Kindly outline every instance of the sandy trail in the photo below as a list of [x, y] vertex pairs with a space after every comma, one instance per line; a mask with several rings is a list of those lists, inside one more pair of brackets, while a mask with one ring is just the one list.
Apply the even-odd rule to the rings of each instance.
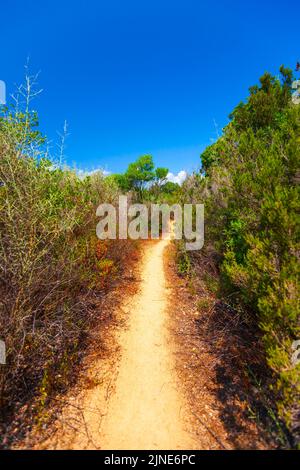
[[[124, 282], [124, 294], [118, 290], [114, 303], [108, 300], [107, 309], [111, 305], [110, 322], [101, 324], [101, 332], [95, 333], [95, 342], [91, 344], [91, 351], [87, 353], [87, 362], [83, 366], [81, 378], [73, 389], [63, 396], [58, 395], [57, 399], [62, 405], [55, 422], [47, 431], [48, 437], [37, 436], [41, 429], [37, 428], [35, 449], [89, 449], [122, 450], [239, 449], [269, 449], [268, 440], [260, 439], [260, 430], [251, 422], [245, 418], [245, 401], [237, 402], [236, 388], [229, 404], [231, 414], [234, 405], [240, 417], [236, 423], [228, 425], [228, 416], [232, 420], [227, 408], [224, 422], [224, 404], [214, 393], [220, 393], [220, 384], [213, 374], [217, 358], [207, 352], [207, 342], [203, 343], [195, 325], [195, 318], [199, 318], [199, 312], [186, 288], [175, 273], [174, 263], [164, 265], [163, 253], [170, 240], [144, 242], [143, 258], [139, 269], [140, 279], [130, 275], [129, 280], [138, 281], [137, 285]], [[18, 448], [30, 448], [34, 434]], [[228, 387], [228, 376], [224, 385]], [[171, 256], [171, 249], [167, 255]]]
[[115, 392], [111, 399], [106, 417], [103, 422], [102, 430], [101, 449], [161, 449], [187, 449], [192, 448], [191, 438], [184, 428], [184, 405], [182, 396], [178, 392], [174, 362], [170, 348], [170, 338], [167, 326], [167, 291], [163, 263], [163, 250], [169, 241], [161, 240], [156, 243], [147, 246], [143, 265], [141, 287], [140, 292], [133, 298], [130, 308], [130, 318], [129, 329], [122, 334], [121, 341], [122, 354]]
[[[92, 389], [84, 391], [79, 399], [69, 398], [72, 404], [64, 409], [57, 426], [57, 432], [44, 444], [44, 448], [71, 449], [143, 450], [193, 449], [197, 443], [186, 430], [186, 404], [180, 389], [176, 372], [172, 337], [168, 327], [168, 289], [166, 283], [163, 260], [163, 252], [170, 240], [160, 240], [155, 242], [145, 243], [141, 269], [141, 278], [138, 292], [129, 301], [127, 296], [121, 310], [127, 317], [127, 327], [120, 329], [117, 338], [121, 353], [119, 362], [108, 367], [108, 376]], [[96, 376], [98, 372], [103, 375], [103, 362], [93, 364], [92, 371]]]
[[114, 394], [109, 405], [108, 412], [103, 422], [101, 445], [101, 449], [161, 449], [186, 449], [191, 448], [192, 444], [189, 436], [184, 429], [183, 421], [184, 405], [182, 399], [177, 390], [176, 378], [173, 362], [166, 316], [167, 292], [163, 263], [163, 251], [168, 241], [160, 240], [155, 244], [147, 245], [142, 272], [141, 291], [133, 298], [130, 308], [129, 330], [123, 332], [120, 339], [123, 352]]

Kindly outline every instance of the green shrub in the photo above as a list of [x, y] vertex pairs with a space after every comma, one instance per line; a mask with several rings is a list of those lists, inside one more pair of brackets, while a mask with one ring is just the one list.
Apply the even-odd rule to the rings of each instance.
[[213, 242], [220, 255], [221, 279], [227, 287], [232, 285], [232, 291], [238, 294], [240, 302], [250, 311], [263, 332], [267, 362], [274, 373], [274, 388], [277, 392], [278, 411], [297, 441], [299, 434], [300, 366], [292, 363], [292, 345], [294, 340], [300, 339], [299, 303], [299, 179], [300, 135], [300, 107], [292, 103], [291, 96], [292, 72], [281, 66], [281, 81], [266, 73], [262, 78], [259, 86], [252, 87], [247, 102], [239, 105], [231, 115], [231, 121], [224, 130], [222, 137], [205, 151], [202, 157], [202, 179], [186, 181], [185, 185], [190, 202], [204, 202], [206, 207], [206, 243]]

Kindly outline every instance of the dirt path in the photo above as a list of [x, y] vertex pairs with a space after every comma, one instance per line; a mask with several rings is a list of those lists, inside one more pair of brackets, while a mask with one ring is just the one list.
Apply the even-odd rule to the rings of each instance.
[[112, 397], [106, 417], [103, 421], [102, 448], [107, 449], [184, 449], [192, 447], [191, 439], [184, 429], [184, 404], [177, 387], [172, 354], [166, 316], [167, 293], [165, 277], [163, 266], [163, 251], [168, 241], [161, 240], [147, 247], [143, 264], [141, 289], [137, 296], [132, 300], [129, 329], [122, 334], [121, 345], [123, 352], [117, 380], [115, 393]]
[[57, 429], [53, 436], [37, 448], [76, 449], [103, 449], [126, 450], [143, 449], [147, 450], [190, 449], [197, 447], [197, 443], [186, 429], [188, 414], [184, 397], [179, 391], [179, 385], [176, 371], [172, 336], [169, 329], [168, 306], [168, 291], [163, 261], [163, 253], [170, 240], [161, 240], [154, 242], [145, 242], [138, 290], [129, 300], [127, 295], [120, 310], [126, 319], [126, 324], [122, 323], [116, 333], [116, 341], [119, 351], [119, 360], [113, 362], [100, 360], [95, 362], [90, 371], [95, 378], [91, 381], [96, 383], [89, 390], [85, 389], [77, 396], [66, 396], [66, 405], [56, 423]]
[[[102, 323], [101, 328], [95, 332], [95, 341], [82, 366], [81, 378], [67, 394], [58, 396], [57, 400], [61, 405], [56, 421], [48, 427], [44, 427], [45, 433], [39, 437], [39, 429], [20, 448], [29, 448], [42, 449], [171, 450], [256, 448], [268, 448], [270, 444], [247, 414], [244, 395], [238, 396], [236, 391], [245, 392], [240, 377], [240, 368], [235, 372], [231, 363], [227, 366], [224, 356], [211, 350], [210, 333], [199, 327], [199, 319], [207, 318], [207, 311], [199, 312], [199, 299], [207, 299], [208, 291], [201, 285], [199, 297], [193, 292], [187, 280], [177, 276], [173, 246], [164, 251], [170, 242], [166, 240], [143, 242], [143, 254], [141, 262], [136, 262], [133, 270], [128, 267], [123, 286], [117, 295], [111, 291], [115, 303], [106, 300], [110, 323]], [[212, 344], [215, 348], [215, 339]]]

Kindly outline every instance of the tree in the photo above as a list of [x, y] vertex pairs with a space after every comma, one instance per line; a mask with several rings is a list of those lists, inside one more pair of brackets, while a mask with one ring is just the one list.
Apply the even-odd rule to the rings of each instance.
[[169, 168], [159, 167], [155, 169], [155, 183], [160, 187], [166, 182], [167, 176], [169, 172]]
[[295, 435], [295, 441], [300, 442], [299, 427], [300, 366], [292, 360], [293, 344], [300, 332], [298, 291], [299, 281], [299, 188], [298, 179], [300, 160], [300, 106], [293, 103], [291, 98], [292, 72], [282, 66], [280, 70], [281, 80], [267, 73], [260, 78], [260, 84], [250, 88], [250, 94], [246, 102], [238, 105], [231, 115], [231, 122], [224, 128], [222, 137], [202, 153], [202, 173], [205, 177], [201, 180], [200, 195], [205, 201], [208, 224], [206, 237], [213, 241], [220, 254], [223, 287], [230, 289], [237, 302], [250, 312], [262, 331], [267, 362], [274, 374], [273, 391], [277, 393], [277, 403], [279, 414], [284, 419], [289, 431]]
[[107, 177], [107, 181], [111, 181], [114, 183], [116, 183], [120, 190], [124, 192], [128, 192], [131, 189], [129, 180], [128, 179], [125, 174], [113, 174], [108, 176]]
[[154, 195], [157, 197], [162, 187], [166, 182], [167, 180], [167, 176], [169, 172], [169, 168], [159, 167], [157, 169], [156, 167], [154, 179], [153, 190]]
[[145, 197], [146, 189], [156, 198], [158, 197], [159, 193], [165, 186], [167, 182], [167, 176], [169, 172], [168, 168], [161, 167], [155, 168], [152, 156], [150, 155], [143, 155], [134, 162], [129, 164], [125, 174], [113, 174], [108, 177], [117, 184], [121, 191], [126, 192], [131, 191], [135, 191], [140, 201]]
[[164, 193], [171, 194], [172, 194], [180, 190], [180, 186], [178, 183], [174, 183], [174, 182], [169, 181], [162, 185], [161, 189]]
[[148, 183], [149, 183], [155, 179], [154, 165], [152, 155], [143, 155], [136, 160], [136, 162], [129, 164], [124, 176], [128, 183], [128, 188], [136, 191], [140, 199], [142, 199], [143, 191]]

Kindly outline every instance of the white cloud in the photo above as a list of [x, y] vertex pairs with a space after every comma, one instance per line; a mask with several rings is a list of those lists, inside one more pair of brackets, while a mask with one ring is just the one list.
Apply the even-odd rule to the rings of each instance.
[[102, 173], [104, 175], [102, 176], [107, 176], [112, 173], [110, 171], [104, 170], [102, 168], [98, 168], [90, 171], [81, 170], [77, 170], [77, 174], [79, 178], [83, 179], [88, 176], [90, 176], [98, 172]]
[[168, 181], [179, 184], [180, 185], [183, 183], [187, 176], [187, 172], [183, 170], [182, 170], [177, 173], [179, 174], [175, 174], [171, 172], [168, 173], [167, 178]]

